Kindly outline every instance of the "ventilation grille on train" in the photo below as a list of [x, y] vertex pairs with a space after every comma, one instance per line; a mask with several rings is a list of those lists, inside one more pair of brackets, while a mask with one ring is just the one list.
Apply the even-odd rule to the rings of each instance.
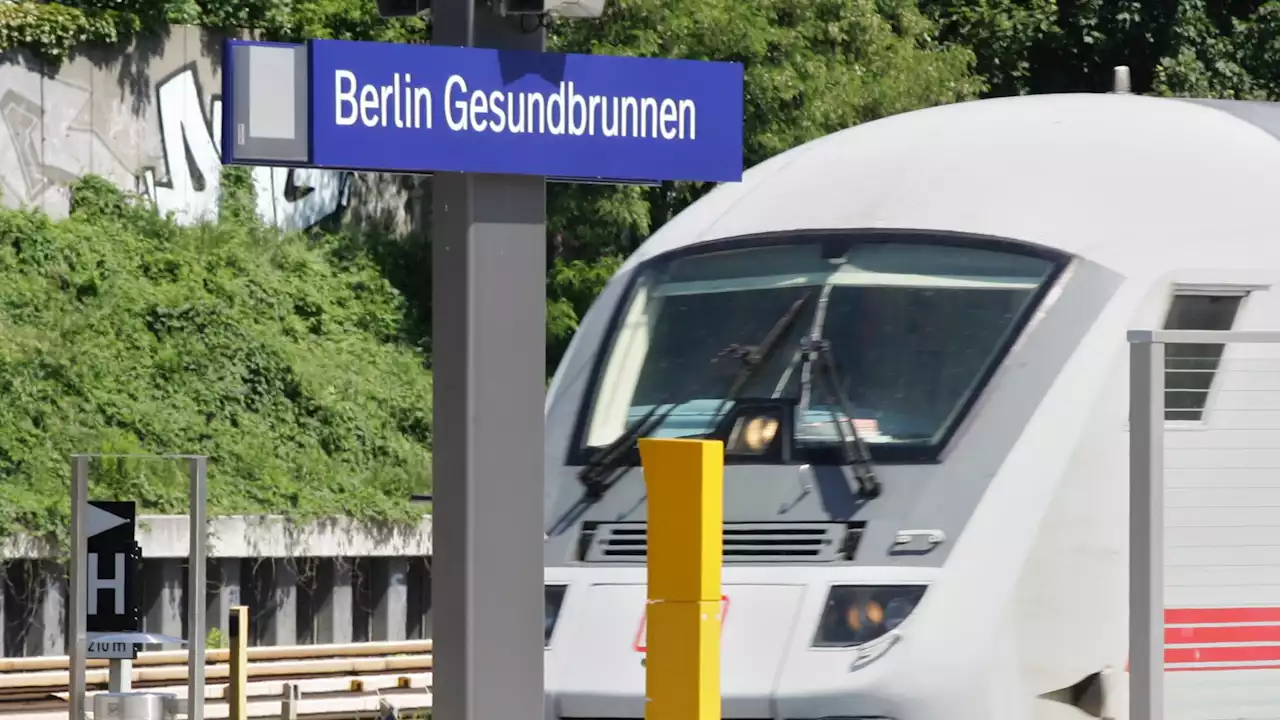
[[[864, 526], [862, 522], [801, 522], [797, 523], [726, 523], [723, 537], [723, 559], [724, 563], [769, 562], [832, 562], [853, 559]], [[641, 522], [627, 523], [589, 523], [584, 523], [580, 539], [580, 558], [585, 562], [610, 563], [645, 563], [647, 555], [646, 524]]]

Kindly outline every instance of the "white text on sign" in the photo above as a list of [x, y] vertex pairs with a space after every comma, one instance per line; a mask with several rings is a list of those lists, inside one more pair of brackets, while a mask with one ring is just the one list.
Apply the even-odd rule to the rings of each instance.
[[119, 615], [125, 615], [125, 574], [126, 556], [122, 553], [113, 553], [114, 563], [114, 572], [111, 578], [104, 578], [100, 576], [99, 563], [99, 553], [88, 553], [88, 591], [87, 596], [88, 606], [87, 611], [89, 615], [99, 615], [99, 591], [111, 590], [114, 600], [114, 609], [112, 614]]

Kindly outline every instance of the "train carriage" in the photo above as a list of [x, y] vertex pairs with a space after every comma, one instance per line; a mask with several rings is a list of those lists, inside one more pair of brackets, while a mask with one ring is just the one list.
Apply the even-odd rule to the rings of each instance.
[[[720, 437], [726, 441], [722, 715], [742, 720], [1037, 720], [1127, 716], [1127, 328], [1268, 329], [1280, 328], [1280, 223], [1280, 106], [1264, 103], [1165, 99], [1117, 94], [1071, 94], [973, 101], [893, 116], [815, 140], [749, 169], [741, 183], [720, 186], [661, 228], [626, 261], [587, 314], [552, 382], [546, 405], [547, 720], [644, 717], [645, 490], [635, 437]], [[1280, 717], [1280, 532], [1280, 508], [1266, 510], [1280, 483], [1280, 415], [1216, 410], [1218, 358], [1171, 346], [1167, 419], [1168, 670], [1168, 716], [1207, 719]], [[1232, 464], [1243, 427], [1257, 462]], [[1267, 363], [1280, 348], [1225, 349]]]

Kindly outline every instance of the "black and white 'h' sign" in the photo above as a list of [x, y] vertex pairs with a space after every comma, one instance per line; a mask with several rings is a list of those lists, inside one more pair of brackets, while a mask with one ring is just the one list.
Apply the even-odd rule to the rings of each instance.
[[135, 540], [136, 524], [136, 507], [134, 502], [102, 501], [90, 501], [87, 520], [88, 529], [86, 574], [87, 602], [86, 630], [91, 633], [109, 633], [136, 632], [140, 630], [140, 614], [135, 591], [138, 551]]

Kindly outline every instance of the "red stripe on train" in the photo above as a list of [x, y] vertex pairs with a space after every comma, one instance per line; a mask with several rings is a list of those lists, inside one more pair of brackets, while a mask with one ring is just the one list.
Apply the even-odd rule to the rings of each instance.
[[1174, 645], [1230, 643], [1258, 643], [1265, 642], [1280, 643], [1280, 625], [1241, 625], [1237, 626], [1187, 627], [1165, 627], [1165, 645]]
[[1226, 646], [1187, 648], [1168, 648], [1165, 652], [1165, 663], [1227, 663], [1280, 662], [1280, 645], [1264, 645], [1262, 646]]
[[[1165, 664], [1183, 665], [1165, 668], [1168, 672], [1189, 671], [1262, 670], [1280, 669], [1280, 625], [1266, 625], [1258, 623], [1280, 623], [1280, 607], [1241, 607], [1237, 608], [1178, 608], [1165, 610]], [[1188, 667], [1184, 665], [1192, 663], [1221, 663], [1212, 667]], [[1241, 643], [1270, 643], [1242, 647], [1220, 646]], [[1189, 645], [1220, 645], [1216, 647], [1184, 647]], [[1126, 661], [1126, 673], [1131, 669]]]
[[1169, 609], [1165, 610], [1165, 624], [1203, 624], [1280, 622], [1280, 607], [1242, 607], [1240, 608], [1189, 608]]

